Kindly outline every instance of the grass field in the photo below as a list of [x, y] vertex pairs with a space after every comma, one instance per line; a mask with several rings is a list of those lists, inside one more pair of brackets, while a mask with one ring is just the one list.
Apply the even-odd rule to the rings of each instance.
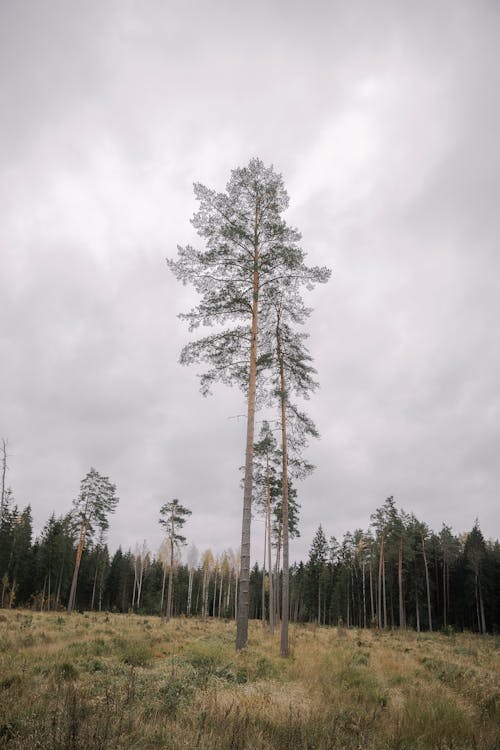
[[251, 623], [248, 649], [237, 656], [234, 651], [234, 623], [178, 619], [165, 624], [157, 618], [132, 615], [82, 614], [63, 615], [0, 610], [0, 746], [12, 749], [76, 750], [133, 748], [265, 750], [390, 749], [422, 748], [491, 750], [500, 748], [500, 638], [462, 634], [424, 634], [351, 630], [300, 626], [291, 628], [291, 656], [287, 661], [279, 658], [278, 634], [273, 640], [258, 623]]

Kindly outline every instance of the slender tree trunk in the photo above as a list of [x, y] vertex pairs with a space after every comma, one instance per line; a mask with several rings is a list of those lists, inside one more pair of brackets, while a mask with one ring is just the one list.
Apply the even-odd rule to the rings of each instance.
[[217, 590], [217, 569], [215, 569], [214, 576], [214, 584], [213, 605], [213, 611], [212, 615], [214, 619], [216, 616], [216, 610]]
[[55, 607], [57, 609], [59, 605], [60, 601], [61, 593], [62, 582], [64, 569], [64, 559], [63, 559], [60, 567], [58, 579], [56, 596]]
[[257, 371], [256, 365], [258, 334], [259, 269], [259, 239], [258, 232], [260, 213], [260, 202], [257, 197], [255, 208], [254, 233], [254, 258], [251, 336], [247, 415], [247, 427], [244, 490], [242, 522], [239, 598], [237, 613], [236, 650], [241, 650], [246, 646], [248, 638], [249, 599], [251, 514], [253, 474], [253, 457], [256, 387]]
[[167, 597], [166, 620], [168, 622], [171, 616], [172, 608], [172, 601], [173, 579], [174, 548], [173, 529], [170, 538], [170, 563], [169, 576]]
[[388, 624], [387, 611], [387, 606], [386, 585], [385, 562], [385, 558], [383, 558], [382, 582], [383, 586], [383, 604], [384, 624], [384, 628], [387, 628]]
[[138, 556], [134, 555], [134, 577], [133, 590], [132, 601], [131, 606], [133, 611], [135, 607], [136, 596], [137, 586], [137, 578], [138, 580], [137, 571], [137, 557]]
[[479, 633], [483, 634], [486, 633], [486, 628], [483, 599], [479, 574], [477, 571], [475, 574], [475, 587], [476, 609], [477, 614], [478, 626]]
[[378, 588], [377, 592], [378, 598], [377, 607], [378, 625], [381, 630], [384, 626], [383, 620], [382, 597], [382, 585], [384, 562], [384, 531], [383, 529], [381, 537], [379, 560], [378, 583]]
[[370, 604], [371, 622], [372, 626], [375, 618], [374, 600], [373, 581], [373, 576], [372, 561], [370, 558], [369, 567], [369, 572], [370, 594]]
[[283, 545], [283, 564], [281, 630], [280, 653], [281, 657], [287, 657], [289, 652], [289, 635], [288, 631], [289, 619], [289, 542], [288, 477], [287, 430], [286, 404], [287, 400], [283, 353], [281, 349], [280, 322], [278, 318], [277, 330], [277, 354], [279, 363], [280, 375], [281, 424], [282, 440], [282, 523]]
[[416, 589], [415, 593], [415, 597], [416, 617], [416, 626], [417, 632], [420, 632], [421, 628], [420, 623], [420, 612], [419, 607], [418, 592]]
[[102, 610], [102, 604], [104, 584], [104, 565], [101, 569], [101, 573], [99, 583], [98, 607], [98, 611], [101, 612]]
[[195, 612], [197, 616], [199, 613], [199, 602], [200, 586], [198, 581], [197, 590], [196, 603], [195, 608]]
[[269, 617], [270, 633], [274, 635], [275, 617], [274, 586], [273, 580], [272, 561], [271, 534], [271, 496], [269, 470], [269, 458], [267, 455], [266, 466], [267, 498], [267, 511], [266, 518], [267, 536], [268, 558], [269, 582]]
[[403, 589], [403, 541], [402, 536], [400, 539], [398, 561], [398, 583], [399, 605], [399, 625], [400, 629], [404, 629], [405, 627], [404, 604]]
[[220, 583], [219, 586], [218, 610], [218, 616], [220, 619], [221, 615], [221, 607], [223, 592], [223, 574], [221, 569]]
[[136, 604], [138, 610], [140, 608], [140, 604], [144, 574], [144, 561], [142, 557], [142, 552], [141, 554], [141, 559], [140, 564], [139, 575], [137, 595], [137, 599]]
[[427, 599], [428, 615], [428, 619], [429, 631], [432, 632], [432, 617], [431, 606], [430, 589], [429, 580], [427, 559], [425, 547], [425, 543], [423, 533], [421, 533], [421, 540], [423, 556], [425, 571], [426, 587]]
[[94, 611], [94, 605], [96, 589], [97, 581], [98, 570], [98, 566], [96, 562], [96, 564], [95, 573], [93, 582], [93, 586], [91, 600], [91, 611]]
[[363, 628], [367, 629], [366, 628], [366, 592], [365, 587], [366, 589], [365, 580], [365, 561], [363, 558], [362, 563], [362, 588], [363, 610]]
[[74, 608], [76, 599], [77, 580], [86, 536], [87, 530], [87, 526], [85, 522], [83, 522], [81, 527], [79, 541], [77, 549], [74, 571], [67, 608], [67, 614], [71, 613]]
[[236, 571], [235, 576], [235, 618], [237, 618], [238, 608], [238, 593], [239, 589], [238, 584], [238, 574]]
[[265, 590], [266, 568], [267, 539], [267, 511], [266, 513], [266, 522], [264, 525], [264, 548], [263, 557], [262, 576], [261, 599], [261, 605], [262, 612], [261, 614], [262, 626], [265, 630], [266, 624], [266, 607], [265, 605], [266, 601]]
[[194, 570], [190, 568], [189, 573], [188, 589], [187, 610], [187, 616], [189, 617], [191, 616], [192, 600], [192, 596], [193, 578]]
[[163, 563], [163, 567], [162, 588], [161, 592], [160, 613], [160, 617], [163, 616], [163, 611], [164, 599], [166, 580], [166, 575], [167, 567], [164, 561]]
[[321, 587], [320, 578], [318, 581], [318, 625], [321, 625]]
[[277, 544], [276, 548], [275, 571], [275, 581], [274, 592], [276, 607], [276, 611], [275, 626], [280, 620], [280, 577], [281, 555], [281, 549], [282, 527], [279, 522], [277, 532]]
[[[51, 571], [49, 566], [48, 581], [48, 586], [47, 607], [47, 611], [50, 611], [51, 588]], [[44, 587], [45, 589], [45, 584]]]
[[2, 473], [1, 484], [0, 507], [0, 523], [1, 523], [3, 516], [5, 508], [6, 491], [5, 484], [7, 465], [7, 448], [8, 440], [2, 437], [2, 445], [1, 449], [2, 453]]
[[346, 612], [346, 627], [349, 628], [350, 626], [350, 580], [348, 577], [347, 584], [347, 591]]
[[443, 624], [446, 629], [447, 626], [447, 602], [446, 579], [446, 559], [444, 556], [443, 563]]

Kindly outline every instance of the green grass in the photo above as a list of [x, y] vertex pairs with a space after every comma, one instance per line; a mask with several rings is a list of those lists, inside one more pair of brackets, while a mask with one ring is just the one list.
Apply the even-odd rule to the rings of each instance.
[[76, 614], [69, 616], [3, 610], [0, 619], [0, 746], [15, 750], [38, 747], [47, 750], [119, 750], [127, 748], [150, 748], [199, 750], [413, 750], [499, 750], [500, 640], [490, 636], [395, 633], [291, 626], [291, 654], [288, 660], [279, 659], [279, 633], [272, 639], [258, 623], [251, 623], [248, 649], [237, 655], [234, 650], [234, 623], [177, 619], [166, 624], [153, 616], [146, 619], [134, 615]]

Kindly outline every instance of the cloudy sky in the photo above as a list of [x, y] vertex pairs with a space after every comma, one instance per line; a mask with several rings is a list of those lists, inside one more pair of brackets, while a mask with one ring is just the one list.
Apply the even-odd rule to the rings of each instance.
[[[52, 511], [67, 512], [90, 465], [116, 482], [121, 501], [110, 527], [109, 546], [133, 547], [145, 538], [154, 551], [161, 542], [158, 513], [161, 503], [178, 496], [193, 512], [185, 533], [200, 550], [239, 546], [242, 498], [238, 469], [243, 462], [245, 428], [242, 395], [220, 385], [208, 400], [199, 395], [195, 369], [180, 368], [177, 355], [190, 334], [175, 315], [188, 309], [194, 298], [167, 270], [164, 258], [176, 254], [176, 245], [197, 241], [189, 221], [196, 205], [191, 187], [194, 180], [222, 190], [232, 169], [257, 155], [282, 173], [291, 201], [286, 220], [301, 230], [309, 264], [326, 264], [334, 270], [329, 284], [311, 294], [310, 346], [322, 387], [307, 407], [323, 436], [307, 455], [318, 469], [300, 488], [302, 538], [293, 544], [292, 557], [304, 557], [319, 522], [329, 536], [369, 525], [370, 514], [390, 495], [437, 530], [445, 520], [457, 533], [470, 528], [477, 516], [486, 537], [499, 538], [500, 310], [499, 280], [500, 126], [500, 4], [495, 0], [323, 2], [142, 1], [1, 0], [0, 17], [0, 435], [9, 439], [9, 481], [20, 506], [31, 502], [37, 531]], [[259, 551], [262, 523], [254, 523], [255, 552]]]

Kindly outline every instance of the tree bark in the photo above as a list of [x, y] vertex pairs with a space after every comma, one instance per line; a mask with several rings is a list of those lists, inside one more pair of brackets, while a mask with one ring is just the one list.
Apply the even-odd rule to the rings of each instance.
[[289, 530], [288, 507], [288, 466], [287, 443], [287, 428], [286, 405], [287, 400], [283, 353], [281, 349], [280, 322], [278, 318], [277, 333], [277, 354], [279, 363], [280, 375], [281, 415], [282, 449], [282, 525], [283, 547], [283, 568], [282, 591], [281, 631], [280, 650], [281, 657], [287, 657], [289, 653], [289, 636], [288, 632], [289, 616]]
[[76, 599], [77, 580], [86, 536], [87, 530], [87, 526], [85, 522], [83, 522], [81, 528], [79, 541], [76, 554], [75, 566], [72, 581], [68, 603], [67, 608], [67, 614], [71, 613], [74, 608]]
[[427, 597], [428, 617], [428, 623], [430, 633], [433, 629], [432, 624], [431, 599], [430, 598], [430, 587], [429, 580], [427, 559], [425, 547], [425, 543], [423, 533], [421, 533], [421, 540], [423, 556], [425, 570], [426, 588]]
[[398, 561], [398, 582], [399, 604], [399, 625], [400, 629], [405, 629], [404, 597], [403, 599], [403, 541], [402, 536], [400, 539]]
[[237, 616], [236, 650], [241, 650], [246, 646], [248, 639], [249, 599], [251, 514], [253, 473], [253, 456], [257, 368], [256, 368], [258, 333], [259, 267], [259, 239], [258, 232], [260, 208], [259, 198], [257, 198], [255, 208], [254, 237], [254, 264], [252, 285], [253, 289], [253, 295], [249, 373], [245, 470], [242, 524], [240, 574]]
[[383, 618], [382, 601], [382, 590], [383, 586], [382, 583], [384, 563], [384, 531], [383, 529], [381, 537], [379, 560], [378, 582], [377, 599], [378, 597], [377, 606], [378, 625], [381, 630], [384, 626]]
[[269, 461], [269, 457], [267, 454], [266, 464], [267, 503], [266, 524], [268, 552], [269, 588], [269, 622], [271, 635], [274, 635], [275, 615], [274, 590], [273, 580], [272, 561], [271, 536], [271, 493], [270, 484]]
[[264, 525], [264, 548], [263, 557], [262, 576], [261, 599], [261, 616], [262, 626], [265, 630], [266, 622], [266, 609], [265, 604], [266, 600], [265, 593], [266, 563], [267, 541], [267, 510], [266, 513], [266, 522]]
[[170, 564], [167, 597], [166, 618], [167, 623], [171, 617], [172, 605], [173, 576], [174, 549], [173, 530], [173, 523], [172, 523], [170, 539]]

